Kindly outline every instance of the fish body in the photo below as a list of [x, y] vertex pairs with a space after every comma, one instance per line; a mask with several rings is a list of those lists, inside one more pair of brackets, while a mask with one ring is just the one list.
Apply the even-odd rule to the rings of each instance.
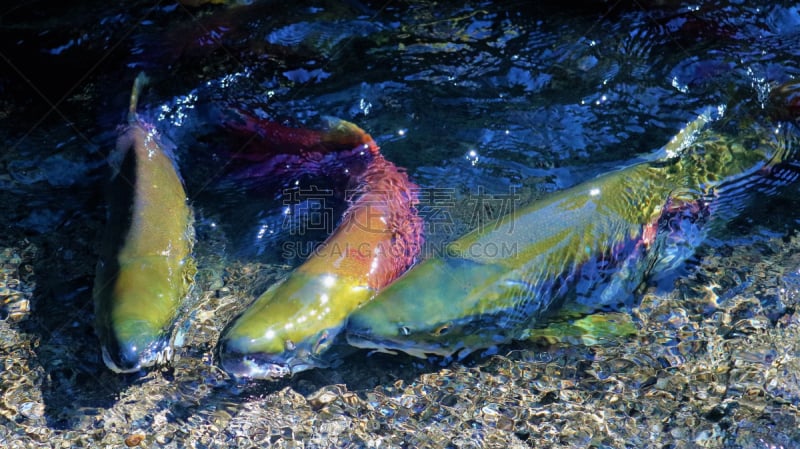
[[[230, 154], [231, 163], [230, 177], [240, 182], [249, 179], [256, 179], [260, 184], [271, 183], [288, 178], [296, 178], [304, 174], [334, 176], [332, 168], [338, 168], [355, 179], [354, 171], [360, 173], [364, 169], [352, 167], [353, 159], [369, 159], [375, 144], [370, 136], [350, 123], [330, 117], [323, 117], [327, 129], [321, 130], [292, 127], [270, 120], [257, 117], [245, 111], [233, 108], [234, 118], [226, 120], [225, 127], [226, 133], [237, 138], [225, 144], [237, 150]], [[347, 168], [343, 167], [344, 163], [348, 163]]]
[[374, 157], [360, 178], [361, 188], [336, 230], [307, 260], [284, 280], [268, 289], [224, 331], [220, 341], [219, 358], [224, 369], [237, 377], [262, 378], [275, 378], [316, 367], [327, 366], [325, 354], [343, 327], [349, 314], [410, 266], [419, 250], [422, 223], [415, 210], [416, 188], [395, 165], [385, 160], [370, 137], [352, 124], [341, 122], [334, 128], [341, 132], [343, 128], [361, 137], [355, 141]]
[[627, 201], [628, 179], [649, 175], [647, 166], [639, 166], [611, 174], [562, 192], [491, 225], [489, 232], [473, 232], [454, 242], [448, 249], [446, 256], [425, 260], [380, 292], [372, 301], [353, 313], [349, 319], [347, 338], [352, 346], [386, 350], [401, 350], [420, 357], [430, 354], [444, 356], [458, 355], [462, 357], [475, 350], [522, 338], [535, 323], [543, 319], [568, 298], [578, 302], [612, 302], [622, 300], [637, 286], [648, 263], [637, 263], [653, 255], [654, 242], [644, 236], [660, 215], [658, 207], [669, 195], [669, 188], [649, 188], [639, 201], [638, 215], [621, 216], [615, 209], [616, 200]]
[[161, 143], [154, 128], [137, 117], [135, 111], [137, 99], [144, 80], [140, 75], [133, 89], [129, 122], [120, 135], [112, 160], [114, 172], [108, 191], [108, 219], [97, 269], [93, 293], [96, 319], [96, 332], [100, 340], [104, 362], [114, 372], [133, 372], [169, 358], [171, 347], [171, 329], [175, 316], [193, 281], [195, 269], [191, 253], [194, 240], [191, 211], [187, 203], [185, 191], [171, 156]]
[[387, 352], [402, 351], [417, 357], [432, 355], [462, 358], [471, 352], [528, 337], [533, 329], [566, 302], [586, 312], [629, 303], [637, 289], [652, 271], [675, 265], [674, 255], [664, 258], [665, 250], [673, 246], [687, 210], [713, 212], [716, 190], [732, 190], [734, 194], [746, 189], [750, 178], [758, 177], [781, 154], [766, 147], [752, 148], [741, 143], [721, 140], [713, 133], [704, 133], [709, 116], [700, 116], [658, 153], [661, 157], [612, 172], [557, 193], [454, 241], [444, 256], [425, 260], [411, 269], [351, 315], [346, 330], [347, 342], [353, 346]]

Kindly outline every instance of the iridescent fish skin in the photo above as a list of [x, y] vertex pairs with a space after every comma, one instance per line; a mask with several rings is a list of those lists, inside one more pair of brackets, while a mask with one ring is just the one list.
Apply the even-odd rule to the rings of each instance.
[[306, 174], [317, 175], [324, 172], [326, 177], [338, 177], [340, 173], [353, 182], [364, 169], [363, 164], [371, 160], [374, 143], [369, 135], [351, 124], [331, 117], [323, 117], [324, 130], [291, 127], [268, 119], [264, 119], [235, 107], [228, 112], [234, 116], [225, 120], [225, 134], [234, 138], [230, 142], [226, 141], [225, 145], [236, 150], [227, 155], [230, 159], [229, 177], [238, 184], [250, 180], [261, 186], [274, 188], [274, 184], [282, 184]]
[[[626, 179], [648, 175], [645, 165], [634, 169], [624, 170], [567, 190], [488, 227], [488, 232], [470, 234], [453, 243], [446, 256], [425, 260], [378, 294], [372, 301], [353, 313], [349, 319], [347, 338], [352, 346], [389, 351], [400, 350], [419, 357], [430, 355], [450, 356], [456, 354], [462, 357], [473, 351], [522, 338], [526, 330], [553, 311], [569, 296], [579, 301], [599, 300], [598, 295], [605, 295], [604, 301], [615, 301], [637, 286], [635, 281], [622, 283], [618, 272], [636, 270], [636, 262], [651, 254], [651, 242], [642, 238], [647, 227], [658, 219], [657, 204], [665, 202], [669, 189], [650, 188], [640, 199], [640, 216], [621, 216], [614, 209], [615, 198], [624, 201], [630, 190]], [[630, 273], [634, 279], [641, 279], [641, 273]], [[604, 284], [609, 288], [607, 292], [598, 291]]]
[[101, 342], [103, 361], [114, 372], [133, 372], [168, 359], [171, 353], [171, 330], [176, 313], [192, 284], [195, 270], [191, 253], [194, 240], [191, 211], [187, 203], [182, 181], [177, 172], [172, 157], [160, 142], [155, 129], [135, 116], [137, 99], [145, 78], [141, 74], [137, 79], [131, 97], [129, 123], [122, 131], [111, 159], [114, 172], [108, 192], [108, 220], [96, 273], [93, 293], [96, 319], [96, 332]]
[[409, 267], [420, 248], [422, 223], [415, 210], [416, 188], [398, 168], [383, 158], [371, 138], [352, 124], [341, 122], [335, 129], [344, 129], [363, 137], [363, 148], [374, 155], [361, 179], [361, 189], [336, 230], [308, 259], [282, 282], [271, 287], [224, 331], [219, 344], [219, 355], [223, 368], [236, 377], [273, 379], [316, 367], [328, 366], [325, 354], [343, 327], [349, 314]]
[[[346, 330], [347, 342], [353, 346], [387, 352], [402, 351], [417, 357], [432, 355], [461, 358], [474, 351], [526, 338], [534, 327], [565, 302], [595, 310], [631, 301], [634, 292], [652, 271], [676, 262], [665, 259], [662, 246], [669, 245], [671, 221], [682, 218], [681, 208], [701, 207], [721, 189], [734, 193], [748, 188], [748, 179], [763, 176], [765, 169], [782, 158], [781, 149], [769, 144], [726, 141], [713, 132], [703, 132], [708, 118], [700, 117], [659, 153], [659, 159], [630, 166], [569, 188], [490, 224], [455, 241], [446, 256], [429, 259], [414, 267], [350, 316]], [[716, 202], [711, 203], [712, 216]]]

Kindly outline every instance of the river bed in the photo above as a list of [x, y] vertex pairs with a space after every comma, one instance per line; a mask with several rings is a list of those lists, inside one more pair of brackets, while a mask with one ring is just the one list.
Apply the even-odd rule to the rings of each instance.
[[[353, 121], [373, 136], [387, 158], [403, 168], [422, 189], [428, 252], [487, 220], [596, 175], [647, 158], [706, 108], [742, 104], [758, 112], [772, 87], [800, 76], [800, 11], [795, 3], [758, 1], [473, 2], [462, 5], [423, 1], [282, 3], [264, 0], [246, 4], [186, 4], [139, 1], [118, 5], [94, 0], [72, 8], [58, 2], [16, 2], [0, 8], [0, 134], [5, 148], [0, 157], [2, 312], [0, 323], [0, 446], [12, 448], [64, 447], [231, 448], [235, 447], [580, 448], [659, 447], [800, 448], [800, 257], [798, 185], [763, 199], [701, 241], [679, 276], [644, 290], [629, 313], [637, 335], [594, 343], [568, 340], [520, 342], [453, 363], [356, 351], [337, 367], [307, 371], [282, 381], [235, 381], [217, 366], [215, 348], [221, 329], [263, 290], [299, 264], [336, 221], [312, 229], [285, 218], [293, 177], [268, 183], [225, 183], [220, 124], [231, 104], [300, 126], [315, 127], [325, 115]], [[124, 120], [132, 81], [140, 70], [153, 80], [142, 95], [140, 111], [172, 143], [196, 218], [198, 276], [179, 322], [183, 340], [171, 365], [128, 375], [114, 374], [104, 366], [93, 328], [92, 284], [105, 215], [103, 190], [109, 153]], [[342, 212], [343, 201], [330, 195], [331, 218]]]

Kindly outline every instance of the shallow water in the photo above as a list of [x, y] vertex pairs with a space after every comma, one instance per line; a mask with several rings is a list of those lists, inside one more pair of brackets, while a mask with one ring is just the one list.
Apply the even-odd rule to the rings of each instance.
[[[727, 104], [759, 116], [771, 86], [799, 77], [800, 10], [790, 2], [543, 2], [486, 2], [455, 6], [428, 2], [304, 2], [291, 7], [265, 0], [246, 6], [211, 5], [198, 8], [163, 2], [135, 2], [122, 7], [94, 1], [72, 9], [59, 2], [22, 2], [0, 7], [0, 135], [5, 143], [0, 178], [3, 314], [0, 323], [0, 445], [7, 447], [252, 447], [503, 447], [800, 447], [799, 331], [800, 257], [796, 185], [767, 197], [718, 229], [700, 247], [677, 278], [646, 291], [631, 314], [638, 335], [600, 345], [523, 343], [502, 347], [497, 354], [444, 365], [403, 356], [352, 354], [341, 367], [302, 373], [285, 381], [236, 383], [216, 366], [214, 348], [221, 328], [259, 293], [303, 259], [307, 247], [322, 239], [345, 203], [327, 196], [331, 220], [315, 230], [285, 219], [287, 204], [300, 216], [315, 198], [295, 206], [291, 192], [296, 178], [233, 184], [226, 179], [226, 141], [219, 127], [234, 106], [313, 128], [324, 115], [353, 121], [373, 135], [385, 154], [426, 190], [421, 211], [427, 221], [428, 251], [486, 220], [550, 192], [648, 156], [705, 108]], [[196, 216], [198, 273], [196, 288], [180, 317], [184, 341], [172, 366], [136, 375], [116, 375], [104, 367], [92, 326], [91, 288], [104, 216], [103, 187], [107, 156], [126, 110], [132, 80], [140, 69], [154, 79], [143, 95], [140, 113], [172, 141]]]

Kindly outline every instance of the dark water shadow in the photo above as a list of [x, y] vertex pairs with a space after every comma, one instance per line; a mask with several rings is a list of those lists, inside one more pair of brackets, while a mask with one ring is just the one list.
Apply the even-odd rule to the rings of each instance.
[[36, 359], [31, 361], [43, 369], [41, 391], [47, 422], [53, 428], [72, 428], [80, 414], [91, 414], [112, 404], [119, 392], [133, 378], [119, 377], [108, 371], [100, 358], [99, 343], [94, 333], [93, 320], [94, 316], [91, 292], [94, 275], [96, 238], [104, 219], [101, 190], [91, 186], [87, 189], [59, 193], [59, 199], [66, 205], [81, 205], [75, 209], [69, 208], [66, 214], [70, 217], [51, 232], [29, 236], [30, 240], [40, 248], [40, 256], [33, 261], [33, 269], [36, 275], [32, 317], [23, 324], [23, 330], [39, 343], [35, 347]]

